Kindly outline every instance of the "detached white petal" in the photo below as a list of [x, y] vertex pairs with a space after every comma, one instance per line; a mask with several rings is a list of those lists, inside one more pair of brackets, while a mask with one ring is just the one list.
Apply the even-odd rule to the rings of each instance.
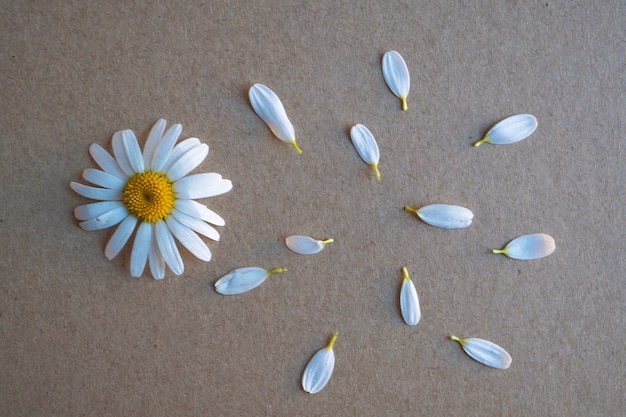
[[511, 116], [499, 122], [491, 128], [483, 138], [473, 145], [476, 147], [485, 142], [495, 144], [511, 144], [523, 140], [532, 134], [538, 126], [537, 118], [529, 114], [520, 114], [518, 115]]
[[458, 338], [454, 336], [450, 336], [450, 339], [458, 342], [469, 356], [481, 363], [488, 366], [499, 369], [506, 369], [510, 366], [512, 359], [508, 352], [507, 352], [501, 347], [489, 341], [477, 338]]
[[351, 129], [350, 133], [352, 142], [360, 157], [367, 163], [372, 166], [375, 171], [377, 179], [380, 180], [380, 174], [378, 169], [379, 157], [379, 149], [374, 137], [367, 127], [361, 124], [356, 124]]
[[269, 275], [283, 272], [287, 269], [282, 268], [278, 268], [271, 270], [255, 267], [245, 267], [243, 268], [238, 268], [221, 277], [215, 284], [216, 291], [221, 294], [228, 295], [232, 295], [244, 293], [257, 287], [263, 283]]
[[404, 277], [400, 293], [400, 304], [402, 316], [406, 324], [410, 326], [414, 326], [418, 324], [421, 318], [421, 312], [417, 292], [413, 283], [409, 276], [406, 268], [402, 269]]
[[402, 56], [396, 51], [392, 50], [385, 53], [382, 60], [382, 66], [383, 76], [388, 86], [395, 95], [401, 99], [402, 105], [402, 110], [407, 111], [407, 106], [406, 99], [408, 95], [410, 87], [410, 78], [407, 66]]
[[497, 249], [492, 250], [493, 253], [502, 254], [514, 259], [523, 260], [529, 260], [538, 259], [550, 255], [555, 251], [556, 247], [554, 238], [548, 235], [541, 233], [534, 234], [530, 234], [517, 237], [507, 244], [504, 248], [499, 250]]
[[300, 235], [294, 235], [286, 237], [285, 242], [286, 246], [294, 252], [305, 255], [318, 253], [324, 249], [325, 245], [334, 241], [333, 239], [319, 240], [314, 239], [308, 236]]
[[295, 131], [293, 126], [288, 118], [283, 105], [278, 96], [270, 89], [264, 85], [257, 83], [252, 86], [249, 90], [249, 97], [251, 105], [256, 113], [267, 125], [276, 136], [283, 141], [292, 145], [299, 154], [302, 153], [295, 140]]
[[304, 390], [309, 393], [315, 394], [321, 391], [328, 382], [333, 372], [335, 361], [335, 356], [332, 348], [339, 333], [334, 333], [332, 336], [330, 341], [326, 347], [315, 353], [306, 366], [302, 379], [302, 385]]
[[404, 210], [414, 213], [425, 222], [430, 225], [442, 228], [451, 229], [464, 228], [470, 226], [473, 218], [473, 214], [469, 209], [459, 206], [444, 204], [431, 204], [416, 210], [408, 206], [405, 206]]

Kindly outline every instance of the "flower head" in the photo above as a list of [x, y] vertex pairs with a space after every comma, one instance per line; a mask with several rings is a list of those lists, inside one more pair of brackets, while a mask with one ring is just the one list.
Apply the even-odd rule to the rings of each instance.
[[82, 177], [97, 188], [71, 181], [70, 186], [77, 193], [84, 197], [100, 201], [75, 207], [74, 214], [83, 230], [98, 230], [118, 226], [106, 245], [105, 256], [109, 259], [114, 258], [126, 244], [135, 229], [136, 233], [130, 260], [130, 272], [133, 277], [141, 277], [147, 262], [154, 279], [164, 278], [166, 264], [177, 275], [183, 274], [184, 266], [174, 238], [198, 258], [208, 262], [211, 258], [211, 252], [198, 233], [214, 240], [219, 240], [219, 234], [210, 224], [222, 226], [226, 223], [219, 215], [193, 199], [211, 197], [228, 192], [232, 187], [232, 183], [216, 173], [188, 174], [204, 161], [208, 153], [208, 146], [194, 137], [175, 144], [182, 130], [181, 124], [174, 124], [165, 132], [166, 121], [160, 118], [151, 129], [142, 152], [133, 131], [129, 130], [119, 131], [114, 134], [112, 140], [113, 157], [98, 144], [92, 144], [89, 149], [91, 155], [101, 169], [85, 169]]

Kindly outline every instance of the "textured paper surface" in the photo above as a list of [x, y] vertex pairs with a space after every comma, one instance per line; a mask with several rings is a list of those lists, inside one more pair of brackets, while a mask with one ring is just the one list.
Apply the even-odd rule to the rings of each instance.
[[[492, 1], [228, 2], [174, 2], [2, 2], [0, 17], [0, 180], [3, 186], [0, 212], [0, 416], [331, 416], [465, 415], [470, 416], [618, 416], [624, 410], [624, 227], [626, 100], [625, 89], [626, 5], [621, 1]], [[152, 124], [160, 117], [183, 125], [182, 137], [197, 137], [210, 146], [209, 156], [197, 172], [219, 172], [235, 184], [231, 193], [203, 201], [227, 220], [219, 243], [209, 243], [215, 259], [205, 264], [183, 250], [184, 276], [167, 273], [163, 282], [129, 276], [129, 247], [111, 262], [102, 253], [112, 231], [86, 232], [79, 228], [71, 210], [89, 201], [72, 192], [68, 184], [96, 165], [87, 152], [91, 142], [109, 148], [114, 131], [133, 128], [142, 145]], [[280, 96], [296, 130], [302, 156], [274, 137], [250, 107], [246, 91], [255, 82], [264, 83]], [[509, 146], [470, 146], [496, 122], [518, 112], [535, 114], [540, 126], [529, 139]], [[312, 397], [301, 389], [300, 380], [307, 361], [334, 333], [338, 332], [335, 373], [324, 391]], [[227, 297], [216, 294], [212, 285], [224, 273], [241, 266], [287, 267], [249, 294]], [[469, 229], [443, 230], [428, 226], [401, 208], [435, 203], [469, 207], [476, 215]], [[558, 242], [554, 255], [524, 263], [489, 253], [520, 234], [549, 233]], [[486, 338], [506, 348], [514, 359], [508, 371], [492, 370], [473, 361], [447, 336]], [[383, 82], [381, 55], [390, 48], [402, 53], [413, 80], [406, 113]], [[351, 146], [349, 128], [363, 122], [373, 133], [381, 150], [380, 183]], [[423, 318], [415, 328], [404, 325], [398, 308], [403, 265], [408, 269], [420, 297]], [[282, 241], [293, 233], [335, 239], [322, 253], [310, 257], [293, 254]]]

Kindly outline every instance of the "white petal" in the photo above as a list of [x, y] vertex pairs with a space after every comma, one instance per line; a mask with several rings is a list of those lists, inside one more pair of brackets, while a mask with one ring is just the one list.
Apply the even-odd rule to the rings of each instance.
[[131, 166], [124, 145], [122, 135], [122, 131], [118, 131], [113, 134], [112, 140], [112, 147], [114, 156], [119, 166], [124, 173], [129, 177], [134, 176], [135, 172]]
[[113, 226], [119, 223], [126, 218], [129, 214], [125, 207], [121, 206], [113, 209], [102, 214], [94, 218], [79, 223], [79, 226], [84, 230], [88, 231], [105, 229]]
[[367, 127], [361, 124], [356, 124], [351, 129], [350, 133], [352, 142], [359, 155], [363, 160], [374, 168], [377, 178], [380, 179], [380, 174], [378, 169], [379, 157], [379, 149], [374, 137]]
[[155, 222], [155, 234], [158, 248], [165, 262], [172, 271], [177, 275], [181, 275], [185, 269], [177, 247], [176, 246], [174, 239], [166, 224], [162, 220]]
[[211, 257], [211, 252], [204, 242], [198, 237], [196, 233], [176, 220], [173, 216], [168, 216], [165, 220], [168, 227], [177, 240], [194, 255], [198, 258], [206, 262], [210, 261]]
[[132, 130], [127, 129], [122, 132], [122, 142], [131, 167], [135, 173], [139, 173], [144, 171], [144, 163], [143, 156], [134, 133], [133, 134]]
[[122, 207], [124, 205], [118, 201], [102, 201], [100, 202], [94, 203], [78, 206], [74, 209], [74, 214], [77, 219], [82, 221], [92, 219], [118, 207]]
[[155, 227], [156, 226], [152, 225], [153, 230], [152, 235], [152, 240], [148, 258], [149, 265], [151, 273], [154, 279], [160, 280], [164, 278], [165, 270], [165, 262], [160, 252], [156, 238]]
[[186, 175], [198, 166], [207, 157], [209, 149], [207, 144], [200, 144], [200, 145], [189, 150], [171, 165], [167, 170], [167, 175], [171, 181], [176, 181]]
[[503, 249], [499, 250], [494, 249], [492, 253], [500, 253], [514, 259], [523, 260], [529, 260], [538, 259], [552, 254], [556, 250], [555, 240], [551, 236], [541, 233], [534, 234], [530, 234], [517, 237], [507, 244]]
[[483, 138], [474, 144], [476, 147], [485, 142], [495, 144], [511, 144], [523, 140], [532, 134], [538, 126], [537, 118], [529, 114], [519, 114], [517, 115], [511, 116], [499, 122], [491, 128]]
[[142, 274], [145, 267], [152, 241], [152, 225], [146, 222], [142, 222], [137, 230], [131, 254], [130, 263], [130, 272], [132, 277], [140, 277]]
[[257, 287], [263, 283], [270, 274], [284, 272], [285, 268], [279, 268], [272, 270], [268, 270], [256, 267], [246, 267], [242, 268], [238, 268], [221, 277], [215, 284], [216, 291], [221, 294], [228, 295], [232, 295], [244, 293]]
[[204, 205], [193, 200], [185, 199], [176, 199], [175, 202], [175, 208], [182, 212], [186, 214], [200, 219], [215, 225], [220, 226], [225, 226], [225, 220], [215, 212], [209, 209]]
[[501, 369], [506, 369], [510, 366], [512, 359], [510, 355], [501, 347], [489, 341], [476, 338], [458, 338], [452, 335], [449, 339], [459, 342], [467, 354], [478, 362], [491, 367]]
[[90, 154], [102, 170], [123, 180], [127, 180], [127, 176], [121, 169], [118, 164], [112, 156], [103, 148], [97, 144], [92, 144], [89, 149]]
[[116, 190], [122, 190], [126, 184], [126, 179], [122, 179], [114, 175], [96, 169], [88, 168], [83, 171], [83, 178], [87, 181], [95, 185], [106, 188]]
[[407, 110], [406, 100], [410, 87], [410, 78], [407, 66], [401, 55], [397, 52], [392, 50], [387, 52], [383, 55], [382, 66], [383, 76], [388, 86], [395, 95], [401, 99], [402, 103], [402, 109]]
[[75, 192], [84, 197], [96, 200], [107, 200], [122, 201], [122, 195], [121, 191], [102, 188], [98, 188], [84, 185], [76, 182], [71, 182], [70, 186]]
[[158, 145], [162, 138], [166, 124], [166, 121], [163, 119], [159, 119], [153, 126], [151, 130], [145, 143], [143, 152], [144, 166], [147, 167], [151, 167], [154, 153], [154, 151]]
[[137, 220], [134, 216], [127, 216], [119, 225], [109, 240], [105, 248], [105, 255], [108, 260], [113, 259], [121, 250], [127, 242], [136, 226]]
[[405, 210], [415, 213], [426, 223], [437, 227], [449, 229], [464, 228], [472, 224], [473, 214], [469, 209], [459, 206], [444, 204], [431, 204], [416, 210], [406, 206]]
[[417, 292], [415, 287], [407, 272], [406, 268], [403, 268], [404, 277], [400, 293], [400, 305], [403, 318], [406, 324], [410, 326], [414, 326], [418, 324], [421, 318], [421, 312]]
[[333, 239], [328, 239], [323, 241], [314, 239], [308, 236], [298, 235], [288, 236], [285, 240], [286, 246], [294, 252], [305, 255], [310, 254], [314, 254], [320, 252], [324, 248], [326, 244], [333, 242]]
[[307, 393], [315, 394], [321, 391], [329, 381], [333, 371], [335, 363], [335, 357], [333, 349], [333, 345], [338, 335], [336, 332], [332, 337], [328, 345], [324, 348], [315, 353], [308, 363], [303, 374], [302, 381], [303, 388]]
[[151, 167], [152, 171], [161, 172], [166, 163], [175, 144], [182, 131], [182, 125], [178, 124], [173, 124], [166, 132], [163, 136], [161, 141], [158, 144], [154, 152]]
[[218, 241], [220, 240], [220, 236], [218, 231], [214, 228], [202, 220], [197, 217], [191, 216], [180, 211], [175, 208], [171, 210], [171, 215], [183, 225], [198, 233], [199, 233], [213, 240]]
[[292, 144], [298, 153], [301, 153], [295, 142], [295, 131], [293, 126], [288, 118], [283, 105], [278, 96], [270, 89], [264, 85], [256, 83], [249, 90], [249, 97], [251, 105], [256, 113], [268, 126], [277, 137], [285, 142]]
[[174, 162], [175, 162], [182, 156], [190, 150], [196, 147], [202, 145], [199, 139], [192, 137], [184, 140], [175, 145], [170, 154], [165, 164], [162, 169], [165, 172], [167, 172]]
[[232, 184], [230, 180], [224, 180], [220, 174], [214, 173], [203, 173], [187, 176], [173, 183], [173, 189], [177, 194], [177, 198], [184, 199], [194, 199], [211, 197], [225, 193], [232, 189]]

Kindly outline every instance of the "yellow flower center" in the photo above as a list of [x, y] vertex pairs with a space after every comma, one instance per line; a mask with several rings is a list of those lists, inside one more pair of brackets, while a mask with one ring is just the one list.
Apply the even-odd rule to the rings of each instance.
[[122, 201], [128, 212], [140, 220], [140, 221], [152, 223], [165, 218], [169, 215], [174, 205], [175, 195], [172, 184], [166, 176], [160, 173], [149, 171], [136, 174], [129, 179], [123, 191], [122, 197]]

